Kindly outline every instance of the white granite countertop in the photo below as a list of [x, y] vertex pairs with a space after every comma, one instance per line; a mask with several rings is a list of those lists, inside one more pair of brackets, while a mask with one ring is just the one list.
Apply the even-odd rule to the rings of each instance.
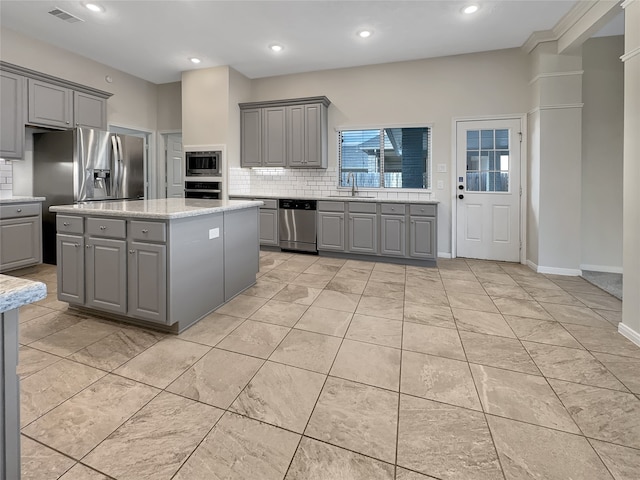
[[18, 277], [14, 277], [0, 274], [0, 313], [6, 312], [37, 301], [45, 298], [47, 293], [46, 286], [44, 283], [29, 280]]
[[124, 201], [109, 201], [89, 202], [71, 205], [52, 206], [49, 210], [59, 213], [87, 215], [97, 215], [130, 218], [165, 219], [173, 219], [191, 217], [261, 206], [263, 203], [259, 201], [187, 199], [183, 198], [169, 198], [165, 199], [155, 199]]
[[230, 197], [235, 198], [260, 199], [292, 199], [307, 200], [330, 201], [352, 201], [378, 203], [400, 203], [405, 204], [409, 203], [414, 204], [439, 204], [439, 200], [421, 200], [399, 199], [387, 199], [375, 198], [364, 196], [352, 196], [348, 194], [337, 196], [312, 196], [296, 195], [290, 196], [284, 195], [236, 194], [230, 194]]
[[0, 204], [23, 203], [29, 203], [42, 202], [47, 199], [44, 197], [17, 196], [11, 196], [4, 198], [0, 197]]

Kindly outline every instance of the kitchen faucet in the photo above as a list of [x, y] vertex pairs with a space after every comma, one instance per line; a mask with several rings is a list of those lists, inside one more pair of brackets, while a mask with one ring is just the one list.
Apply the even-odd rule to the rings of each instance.
[[347, 183], [349, 183], [349, 179], [351, 179], [351, 187], [352, 185], [351, 195], [353, 198], [356, 194], [356, 189], [357, 187], [356, 182], [356, 178], [353, 172], [349, 172], [347, 178]]

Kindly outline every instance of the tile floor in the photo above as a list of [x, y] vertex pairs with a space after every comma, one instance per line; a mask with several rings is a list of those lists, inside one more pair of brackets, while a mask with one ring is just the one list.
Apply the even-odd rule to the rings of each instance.
[[79, 315], [55, 298], [55, 271], [48, 265], [16, 273], [47, 282], [51, 294], [45, 300], [21, 310], [22, 461], [23, 479], [114, 479], [404, 480], [451, 479], [637, 480], [640, 476], [640, 349], [616, 332], [622, 303], [582, 279], [537, 274], [522, 265], [445, 259], [432, 269], [269, 252], [262, 252], [258, 284], [177, 337]]

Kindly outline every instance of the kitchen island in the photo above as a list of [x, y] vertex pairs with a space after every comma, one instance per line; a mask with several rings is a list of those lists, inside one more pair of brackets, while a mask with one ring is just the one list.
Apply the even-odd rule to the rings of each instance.
[[37, 301], [46, 297], [46, 286], [42, 283], [4, 275], [0, 275], [0, 381], [2, 385], [2, 393], [0, 397], [0, 479], [20, 479], [20, 417], [19, 380], [17, 375], [18, 351], [18, 309], [23, 306]]
[[181, 332], [255, 283], [259, 265], [258, 209], [262, 202], [172, 198], [131, 201], [95, 202], [50, 207], [56, 213], [58, 298], [81, 310], [174, 333]]

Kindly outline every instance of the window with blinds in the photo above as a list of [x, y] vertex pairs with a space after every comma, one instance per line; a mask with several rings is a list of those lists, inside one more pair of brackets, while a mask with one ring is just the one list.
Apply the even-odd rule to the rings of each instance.
[[340, 186], [345, 187], [351, 186], [351, 173], [355, 178], [359, 188], [386, 188], [431, 189], [431, 127], [389, 128], [358, 130], [343, 130], [338, 132], [339, 154]]

